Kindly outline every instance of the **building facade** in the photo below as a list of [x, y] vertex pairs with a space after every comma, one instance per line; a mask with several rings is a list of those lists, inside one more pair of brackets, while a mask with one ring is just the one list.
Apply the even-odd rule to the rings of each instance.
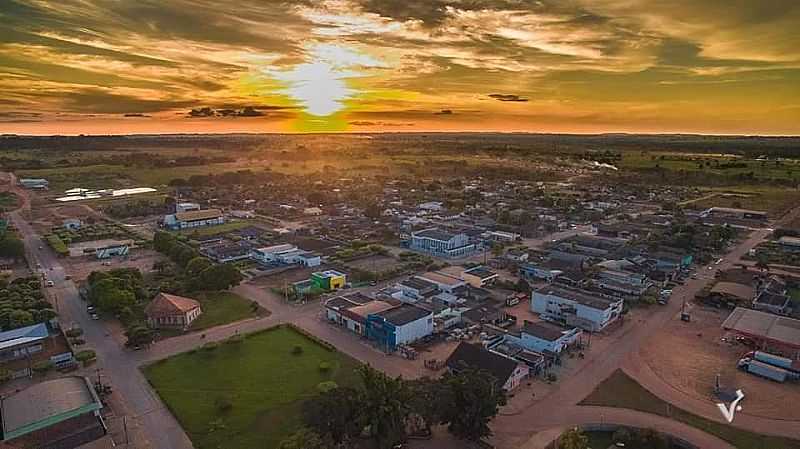
[[542, 319], [561, 323], [570, 326], [575, 326], [588, 331], [595, 332], [605, 328], [621, 316], [624, 300], [619, 298], [614, 300], [603, 298], [580, 291], [569, 289], [549, 286], [532, 292], [531, 299], [531, 311], [539, 314]]
[[473, 254], [477, 248], [475, 244], [469, 242], [469, 238], [466, 234], [462, 233], [455, 234], [437, 229], [433, 228], [420, 231], [412, 232], [409, 247], [413, 250], [425, 253], [434, 256], [448, 258], [457, 258], [466, 257]]

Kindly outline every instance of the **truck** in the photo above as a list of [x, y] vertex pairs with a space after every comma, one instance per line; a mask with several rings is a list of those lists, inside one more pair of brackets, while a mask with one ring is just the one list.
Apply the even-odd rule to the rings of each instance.
[[757, 375], [778, 382], [784, 382], [788, 379], [795, 378], [792, 373], [782, 368], [752, 359], [748, 358], [742, 358], [737, 364], [739, 368], [744, 370], [749, 373]]
[[791, 371], [796, 373], [800, 373], [800, 361], [798, 361], [761, 351], [753, 351], [744, 355], [744, 357], [752, 359]]

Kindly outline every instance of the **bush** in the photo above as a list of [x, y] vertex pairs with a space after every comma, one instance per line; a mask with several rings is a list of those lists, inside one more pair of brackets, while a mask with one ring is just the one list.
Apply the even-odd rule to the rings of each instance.
[[83, 330], [80, 328], [73, 328], [66, 331], [65, 334], [68, 338], [75, 338], [80, 336], [83, 335]]
[[84, 339], [80, 338], [74, 338], [70, 340], [72, 345], [82, 345], [86, 343]]
[[75, 359], [79, 361], [80, 362], [87, 362], [87, 361], [96, 359], [96, 355], [95, 351], [91, 350], [84, 350], [75, 354]]
[[330, 372], [331, 368], [331, 363], [327, 362], [324, 361], [319, 363], [319, 371], [324, 374]]
[[338, 384], [336, 382], [330, 381], [324, 381], [319, 383], [316, 387], [319, 393], [326, 393], [335, 389], [338, 388]]
[[49, 360], [43, 360], [32, 365], [31, 369], [35, 372], [40, 373], [44, 373], [52, 369], [53, 365]]
[[202, 347], [203, 350], [206, 351], [210, 352], [215, 350], [219, 347], [219, 343], [215, 342], [207, 342], [209, 343], [205, 343]]
[[303, 353], [303, 347], [300, 345], [294, 345], [294, 347], [292, 349], [292, 354], [295, 355], [299, 355]]
[[215, 407], [219, 413], [225, 413], [230, 411], [233, 407], [233, 403], [231, 399], [227, 396], [218, 397], [215, 401]]

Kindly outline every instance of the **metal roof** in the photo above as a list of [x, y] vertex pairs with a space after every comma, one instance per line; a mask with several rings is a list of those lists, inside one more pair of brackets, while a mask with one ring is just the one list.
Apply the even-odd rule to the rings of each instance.
[[45, 323], [37, 324], [4, 332], [0, 333], [0, 350], [20, 345], [26, 343], [41, 340], [47, 338], [49, 334], [47, 327]]
[[722, 324], [723, 329], [737, 332], [758, 338], [766, 339], [775, 342], [798, 348], [800, 348], [800, 320], [790, 318], [776, 315], [769, 313], [737, 307]]

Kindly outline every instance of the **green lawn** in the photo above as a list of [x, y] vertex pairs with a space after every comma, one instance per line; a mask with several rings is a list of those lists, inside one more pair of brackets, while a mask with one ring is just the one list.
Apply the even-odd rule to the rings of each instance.
[[246, 221], [243, 220], [239, 221], [233, 221], [224, 223], [219, 225], [202, 227], [196, 229], [177, 231], [180, 233], [190, 238], [202, 237], [225, 233], [251, 226], [255, 226], [257, 224], [252, 221]]
[[800, 305], [800, 288], [790, 288], [789, 290], [788, 288], [788, 293], [791, 299], [792, 303], [796, 306], [796, 305]]
[[[175, 356], [145, 367], [143, 371], [162, 399], [180, 422], [197, 449], [274, 449], [280, 441], [296, 429], [300, 423], [299, 411], [302, 400], [316, 395], [316, 386], [323, 381], [332, 380], [341, 385], [353, 385], [358, 377], [353, 373], [359, 362], [321, 345], [287, 325], [248, 335], [243, 342], [223, 344], [213, 351], [199, 350]], [[320, 362], [328, 362], [332, 368], [327, 374], [320, 372]], [[298, 356], [291, 353], [297, 344], [304, 350]], [[219, 403], [227, 401], [233, 406], [228, 410], [223, 410]]]
[[251, 305], [251, 301], [230, 292], [208, 292], [197, 298], [201, 305], [203, 314], [194, 321], [191, 325], [190, 330], [193, 331], [201, 330], [257, 316], [258, 312], [253, 310]]
[[618, 370], [600, 384], [590, 395], [580, 402], [580, 405], [591, 405], [627, 408], [669, 417], [697, 428], [716, 436], [732, 444], [738, 449], [760, 449], [767, 448], [800, 449], [800, 441], [778, 437], [764, 436], [706, 419], [670, 405], [648, 391], [624, 373]]

